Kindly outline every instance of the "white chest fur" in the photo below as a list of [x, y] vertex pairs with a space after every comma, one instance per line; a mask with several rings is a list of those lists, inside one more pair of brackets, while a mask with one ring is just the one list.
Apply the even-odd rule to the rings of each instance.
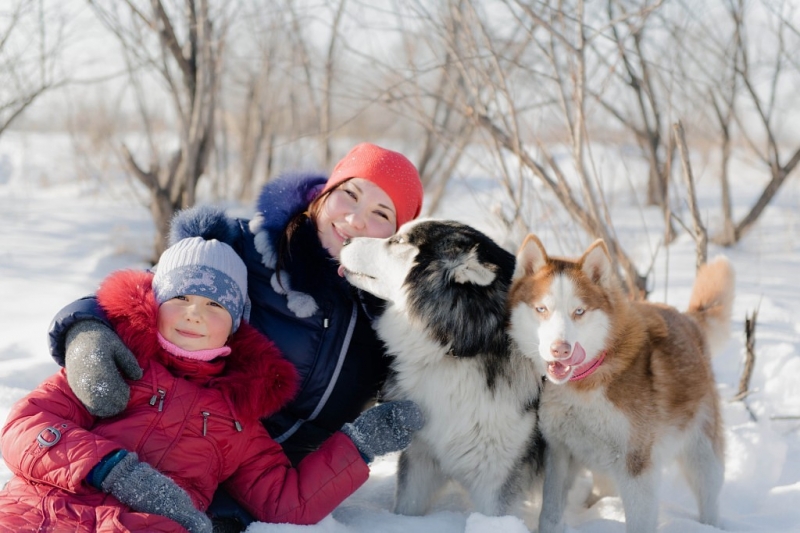
[[630, 434], [630, 425], [627, 418], [610, 402], [600, 390], [584, 392], [574, 390], [567, 385], [556, 385], [547, 383], [543, 391], [540, 412], [540, 421], [543, 435], [551, 446], [566, 446], [576, 458], [587, 467], [600, 470], [607, 470], [625, 460]]
[[[538, 379], [530, 362], [520, 357], [507, 363], [506, 367], [489, 386], [484, 362], [479, 358], [455, 358], [422, 333], [392, 331], [391, 324], [398, 321], [380, 320], [377, 328], [396, 358], [392, 366], [396, 373], [387, 391], [388, 399], [411, 399], [419, 405], [426, 417], [426, 424], [414, 437], [425, 442], [436, 456], [445, 472], [460, 479], [471, 479], [489, 475], [506, 476], [508, 470], [517, 462], [533, 432], [537, 418], [537, 413], [527, 407], [538, 396]], [[474, 468], [476, 464], [495, 464], [493, 469]]]

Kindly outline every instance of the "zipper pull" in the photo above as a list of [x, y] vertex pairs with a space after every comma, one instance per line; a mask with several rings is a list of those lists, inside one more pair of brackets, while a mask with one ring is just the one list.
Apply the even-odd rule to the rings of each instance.
[[154, 406], [157, 400], [157, 396], [155, 393], [151, 398], [149, 402], [149, 405]]
[[166, 392], [166, 391], [162, 389], [158, 389], [158, 394], [159, 392], [160, 398], [158, 408], [159, 412], [163, 411], [163, 406], [165, 398]]
[[208, 418], [210, 415], [210, 413], [206, 411], [202, 411], [203, 419], [203, 436], [207, 436], [207, 424]]
[[324, 318], [323, 323], [323, 327], [326, 329], [328, 329], [329, 325], [329, 320], [328, 318]]
[[237, 431], [240, 432], [242, 431], [242, 426], [238, 420], [234, 420], [234, 425]]

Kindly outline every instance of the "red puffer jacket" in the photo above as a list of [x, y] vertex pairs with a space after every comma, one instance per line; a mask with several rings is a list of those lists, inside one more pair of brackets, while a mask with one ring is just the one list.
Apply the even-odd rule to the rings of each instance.
[[127, 271], [111, 275], [102, 286], [97, 296], [123, 341], [134, 351], [145, 373], [139, 381], [131, 381], [131, 399], [125, 411], [116, 417], [104, 419], [92, 417], [70, 390], [63, 369], [13, 406], [0, 437], [3, 457], [15, 476], [0, 493], [0, 531], [183, 531], [177, 523], [163, 517], [133, 512], [114, 498], [89, 486], [84, 480], [93, 466], [109, 453], [120, 448], [137, 452], [140, 458], [167, 475], [188, 492], [198, 508], [205, 511], [219, 483], [260, 521], [312, 524], [323, 518], [368, 479], [368, 467], [352, 442], [344, 434], [336, 433], [294, 470], [279, 445], [272, 440], [258, 419], [275, 413], [297, 391], [296, 372], [271, 343], [245, 322], [230, 339], [231, 355], [218, 361], [206, 363], [177, 358], [162, 350], [156, 337], [157, 305], [151, 291], [152, 274]]

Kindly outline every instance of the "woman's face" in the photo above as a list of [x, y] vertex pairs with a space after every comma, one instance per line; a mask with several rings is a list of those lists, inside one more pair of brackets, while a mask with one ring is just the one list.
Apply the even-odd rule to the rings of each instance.
[[158, 330], [165, 339], [183, 349], [191, 351], [220, 348], [224, 346], [231, 332], [233, 323], [232, 317], [226, 309], [215, 301], [202, 296], [192, 295], [181, 295], [166, 301], [159, 307], [158, 316]]
[[354, 177], [343, 183], [329, 193], [316, 218], [316, 224], [320, 240], [331, 256], [338, 259], [344, 240], [361, 236], [383, 238], [391, 236], [396, 230], [396, 213], [394, 205], [387, 193], [377, 185], [365, 179]]

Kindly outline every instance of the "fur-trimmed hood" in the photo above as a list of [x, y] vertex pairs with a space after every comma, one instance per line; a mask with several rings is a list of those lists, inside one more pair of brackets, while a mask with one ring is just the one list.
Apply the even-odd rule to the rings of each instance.
[[262, 254], [264, 265], [274, 269], [276, 265], [278, 245], [288, 223], [293, 217], [307, 209], [309, 205], [321, 192], [327, 180], [325, 176], [309, 174], [288, 174], [279, 177], [269, 182], [263, 187], [256, 204], [256, 213], [250, 223], [250, 229], [256, 237], [256, 246]]
[[[228, 343], [232, 351], [225, 359], [225, 365], [216, 365], [199, 361], [180, 360], [182, 365], [194, 365], [191, 374], [207, 380], [205, 386], [219, 390], [230, 400], [235, 413], [244, 421], [252, 421], [272, 415], [292, 399], [298, 390], [297, 373], [293, 365], [284, 359], [275, 345], [244, 321], [241, 326], [230, 338]], [[121, 339], [134, 353], [145, 369], [149, 361], [157, 361], [169, 367], [169, 361], [175, 357], [163, 350], [157, 339], [157, 324], [158, 306], [152, 291], [152, 273], [137, 271], [120, 271], [109, 276], [102, 284], [97, 294], [98, 300]]]
[[[338, 261], [332, 258], [320, 242], [315, 224], [307, 218], [294, 232], [288, 251], [283, 257], [283, 269], [279, 277], [274, 275], [271, 285], [276, 292], [286, 295], [289, 308], [299, 317], [311, 316], [318, 309], [314, 296], [332, 290], [352, 291], [351, 286], [337, 273]], [[257, 202], [257, 213], [250, 222], [249, 227], [254, 236], [255, 247], [261, 255], [263, 264], [274, 270], [277, 262], [277, 250], [287, 225], [292, 218], [307, 209], [309, 204], [319, 195], [326, 182], [323, 176], [294, 174], [282, 176], [264, 186]]]
[[[279, 280], [277, 273], [272, 276], [271, 286], [274, 291], [287, 297], [287, 307], [298, 317], [305, 318], [314, 314], [319, 307], [314, 295], [323, 294], [332, 289], [348, 291], [352, 290], [347, 282], [337, 274], [338, 263], [328, 253], [319, 240], [315, 225], [308, 219], [295, 229], [288, 252], [283, 256], [283, 265]], [[261, 263], [272, 271], [276, 270], [279, 247], [286, 228], [291, 219], [306, 210], [311, 202], [320, 194], [327, 180], [324, 175], [295, 173], [280, 176], [264, 185], [256, 204], [256, 212], [248, 226], [253, 236], [255, 248], [260, 255]], [[178, 213], [172, 221], [170, 239], [171, 245], [185, 237], [200, 236], [206, 239], [216, 239], [232, 245], [238, 232], [235, 221], [231, 219], [219, 208], [208, 206], [197, 206]]]

